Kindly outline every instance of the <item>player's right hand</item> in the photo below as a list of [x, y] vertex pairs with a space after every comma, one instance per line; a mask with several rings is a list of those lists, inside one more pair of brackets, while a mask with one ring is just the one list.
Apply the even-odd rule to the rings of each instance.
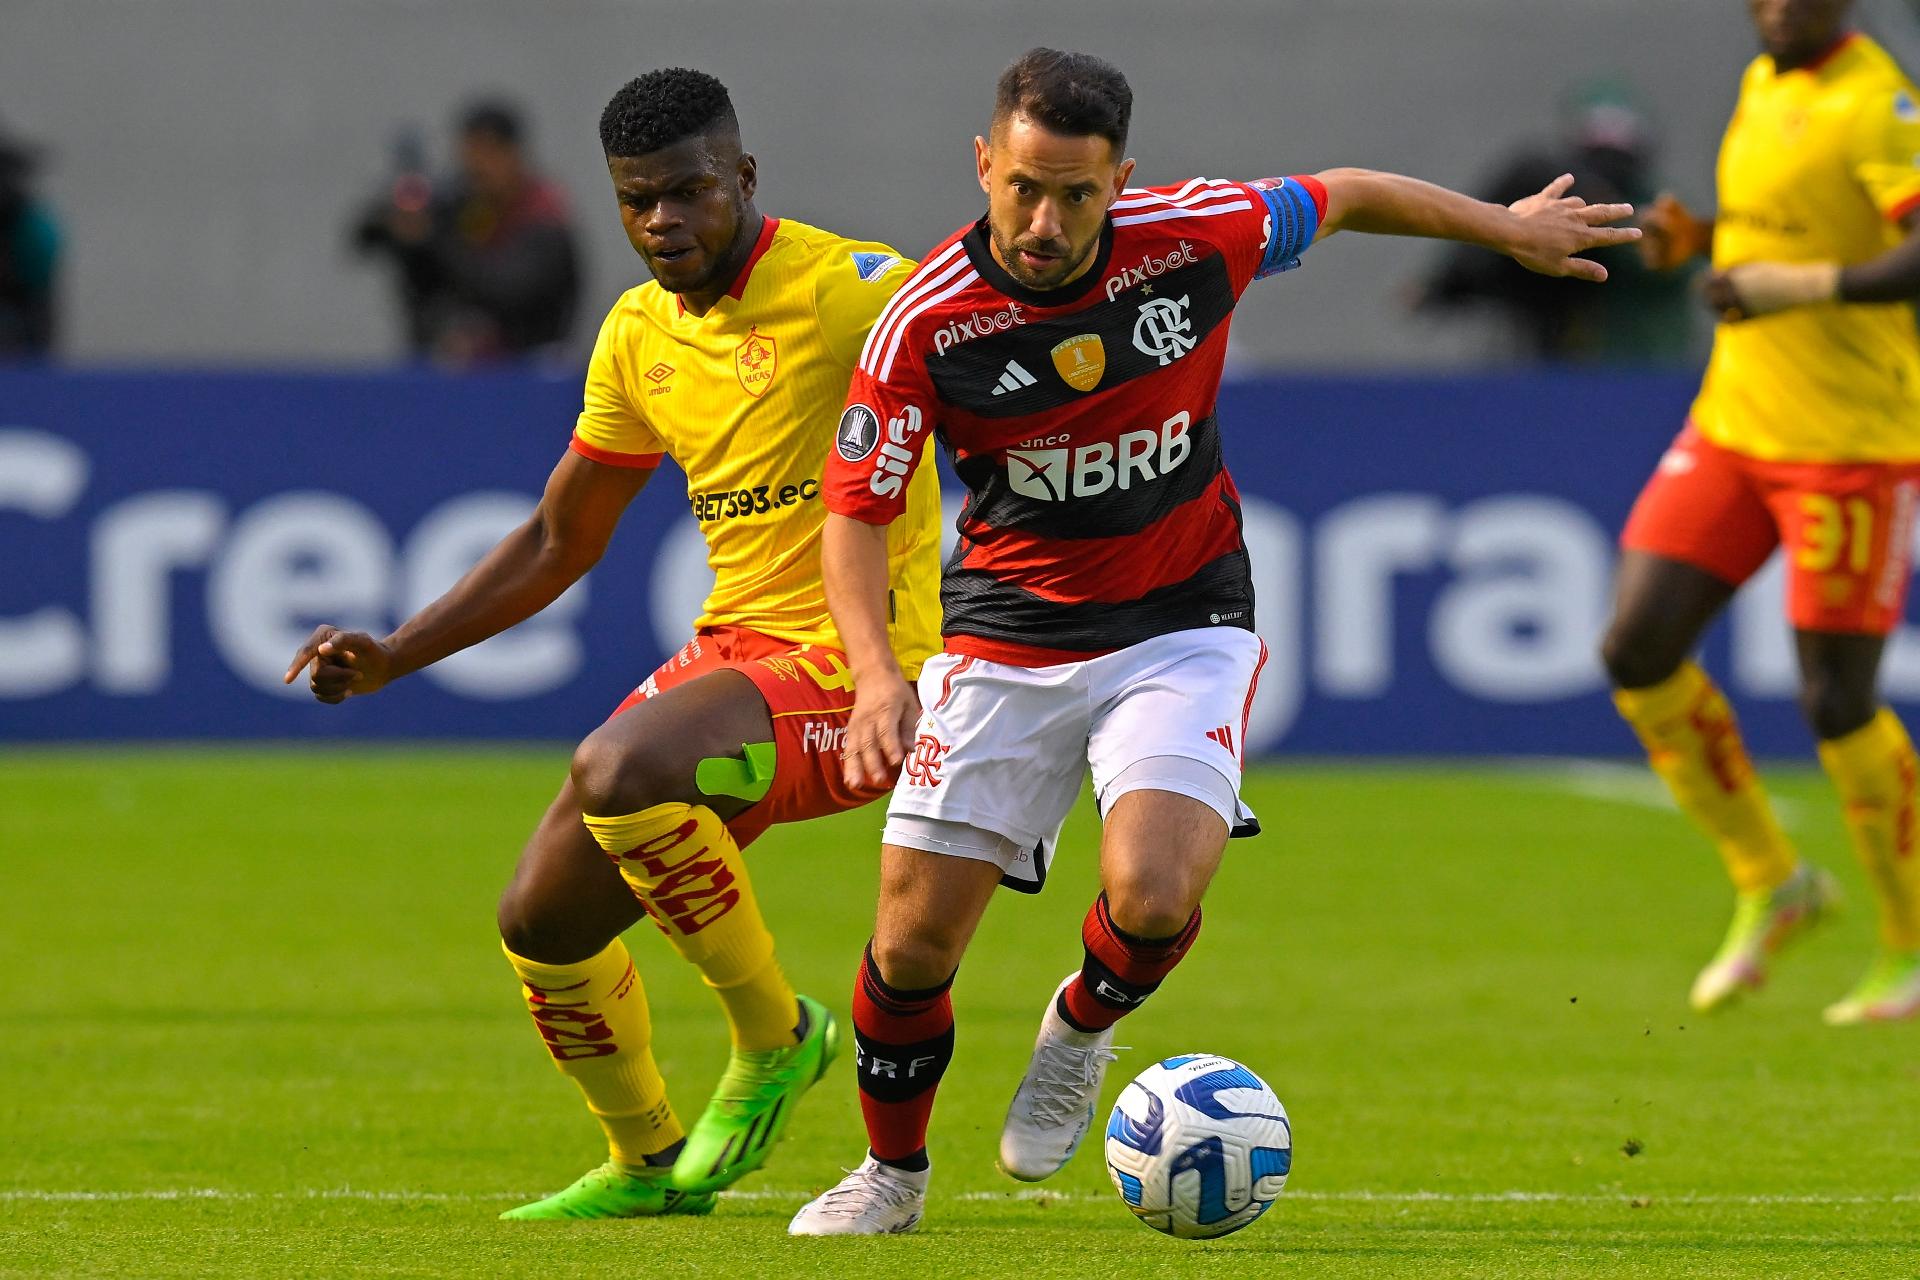
[[1712, 224], [1696, 215], [1672, 193], [1661, 193], [1640, 222], [1643, 234], [1640, 244], [1641, 259], [1648, 268], [1660, 271], [1671, 271], [1710, 251]]
[[843, 779], [850, 788], [869, 791], [892, 787], [912, 745], [921, 710], [915, 688], [897, 670], [888, 675], [870, 674], [858, 683], [842, 751]]
[[375, 692], [387, 683], [391, 675], [392, 655], [386, 646], [367, 633], [345, 631], [323, 623], [297, 652], [282, 682], [291, 684], [302, 671], [310, 667], [309, 686], [316, 700], [335, 705], [350, 696], [361, 696]]
[[1630, 203], [1588, 204], [1583, 198], [1568, 194], [1575, 180], [1572, 174], [1562, 174], [1537, 193], [1507, 206], [1522, 219], [1523, 231], [1505, 246], [1506, 253], [1526, 269], [1544, 275], [1603, 282], [1608, 278], [1606, 268], [1597, 261], [1579, 256], [1589, 250], [1639, 239], [1642, 234], [1638, 228], [1610, 226], [1634, 213]]

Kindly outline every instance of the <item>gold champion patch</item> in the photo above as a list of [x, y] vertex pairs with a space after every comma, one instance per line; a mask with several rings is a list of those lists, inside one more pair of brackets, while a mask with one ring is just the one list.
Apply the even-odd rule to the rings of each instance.
[[1069, 386], [1080, 392], [1090, 391], [1101, 381], [1106, 365], [1104, 346], [1098, 334], [1080, 334], [1063, 341], [1051, 348], [1051, 356], [1056, 371]]
[[749, 394], [757, 398], [763, 394], [773, 379], [777, 368], [777, 348], [775, 339], [758, 334], [756, 329], [750, 329], [749, 334], [735, 350], [736, 375], [743, 389]]

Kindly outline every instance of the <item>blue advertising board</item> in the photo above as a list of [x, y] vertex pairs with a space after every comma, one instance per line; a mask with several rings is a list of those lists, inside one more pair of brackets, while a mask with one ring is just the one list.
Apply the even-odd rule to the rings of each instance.
[[[0, 372], [0, 741], [209, 738], [578, 738], [682, 641], [710, 580], [678, 472], [664, 470], [628, 513], [604, 562], [544, 615], [370, 698], [324, 708], [280, 681], [290, 654], [320, 620], [384, 631], [432, 598], [528, 512], [568, 438], [579, 395], [576, 378], [528, 375]], [[1686, 376], [1546, 372], [1496, 376], [1302, 377], [1230, 383], [1219, 405], [1228, 462], [1245, 497], [1261, 631], [1271, 650], [1247, 741], [1252, 753], [1620, 755], [1635, 745], [1611, 710], [1596, 659], [1620, 521], [1685, 411], [1694, 383]], [[1810, 744], [1792, 705], [1794, 670], [1774, 565], [1743, 596], [1707, 645], [1759, 754], [1802, 754]], [[1888, 654], [1887, 689], [1896, 699], [1920, 695], [1920, 631], [1903, 627]]]

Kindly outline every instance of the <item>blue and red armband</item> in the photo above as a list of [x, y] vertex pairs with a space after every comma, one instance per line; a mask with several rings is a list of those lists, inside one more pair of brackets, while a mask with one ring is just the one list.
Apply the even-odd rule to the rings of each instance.
[[1283, 178], [1263, 179], [1246, 184], [1259, 194], [1266, 206], [1269, 224], [1265, 250], [1253, 278], [1260, 279], [1298, 266], [1301, 253], [1313, 242], [1326, 211], [1327, 197], [1325, 186], [1312, 176], [1297, 175]]

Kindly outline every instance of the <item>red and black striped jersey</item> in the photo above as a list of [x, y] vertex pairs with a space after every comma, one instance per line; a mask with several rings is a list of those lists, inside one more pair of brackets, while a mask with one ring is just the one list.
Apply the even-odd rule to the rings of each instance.
[[1223, 465], [1215, 411], [1233, 307], [1252, 280], [1295, 266], [1326, 213], [1326, 189], [1310, 177], [1243, 182], [1196, 179], [1176, 187], [1127, 190], [1112, 207], [1089, 271], [1062, 288], [1036, 292], [1018, 283], [993, 259], [984, 218], [931, 251], [874, 324], [858, 362], [823, 481], [828, 509], [871, 524], [888, 524], [905, 511], [907, 483], [933, 432], [969, 493], [958, 519], [959, 542], [941, 577], [947, 650], [1027, 666], [1085, 659], [1174, 631], [1221, 624], [1252, 630], [1254, 601], [1236, 488]]

